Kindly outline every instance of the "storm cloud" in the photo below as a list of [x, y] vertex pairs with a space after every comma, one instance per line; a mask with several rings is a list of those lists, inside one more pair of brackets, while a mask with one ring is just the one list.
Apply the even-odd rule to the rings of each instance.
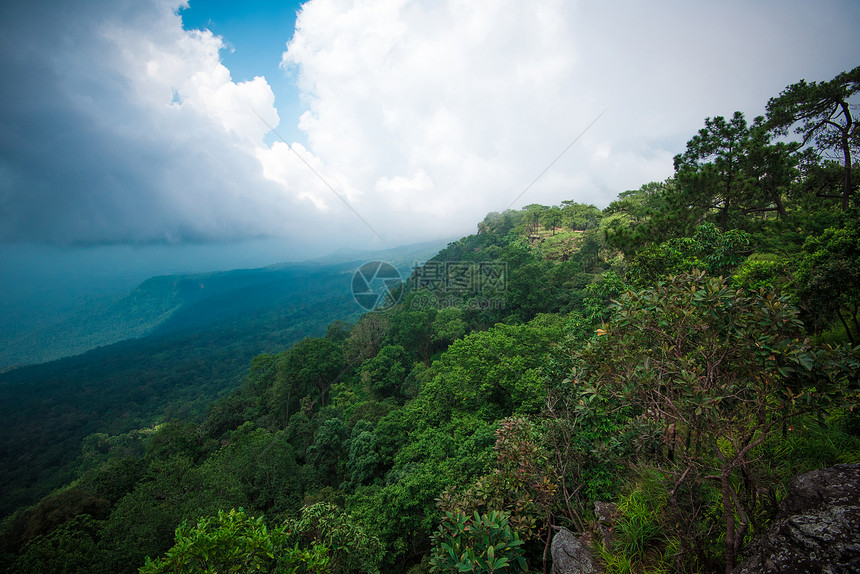
[[3, 82], [0, 86], [0, 240], [35, 241], [64, 243], [178, 241], [280, 234], [296, 223], [297, 198], [264, 177], [255, 150], [268, 130], [254, 110], [275, 126], [278, 121], [270, 88], [262, 77], [245, 83], [232, 83], [229, 71], [219, 63], [221, 40], [204, 31], [183, 31], [174, 3], [113, 0], [102, 2], [5, 2], [0, 17], [4, 27], [0, 34]]

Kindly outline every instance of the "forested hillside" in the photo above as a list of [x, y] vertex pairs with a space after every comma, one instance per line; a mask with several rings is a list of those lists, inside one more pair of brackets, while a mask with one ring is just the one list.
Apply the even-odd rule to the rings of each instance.
[[[350, 279], [355, 268], [369, 253], [343, 252], [319, 261], [276, 265], [266, 268], [202, 274], [153, 277], [143, 283], [97, 320], [113, 326], [106, 332], [93, 325], [79, 325], [77, 333], [100, 337], [113, 337], [127, 339], [77, 356], [0, 374], [0, 415], [6, 423], [0, 442], [0, 514], [4, 515], [23, 504], [30, 504], [78, 474], [82, 439], [94, 433], [119, 434], [146, 427], [160, 420], [201, 416], [214, 399], [240, 385], [248, 364], [258, 353], [280, 350], [307, 336], [323, 336], [329, 323], [336, 319], [355, 320], [362, 310], [351, 296]], [[372, 254], [390, 259], [405, 277], [417, 260], [424, 260], [438, 250], [438, 245], [418, 244]]]
[[304, 338], [290, 348], [253, 357], [243, 383], [195, 418], [176, 405], [156, 426], [92, 434], [85, 439], [74, 478], [32, 507], [19, 509], [3, 522], [2, 567], [11, 572], [310, 572], [547, 572], [549, 538], [560, 525], [582, 534], [596, 531], [595, 501], [618, 503], [613, 545], [589, 538], [608, 572], [729, 571], [773, 517], [791, 476], [840, 462], [860, 462], [860, 206], [857, 202], [859, 134], [852, 97], [860, 90], [859, 68], [826, 82], [794, 84], [768, 102], [766, 118], [710, 117], [675, 158], [675, 177], [624, 192], [604, 210], [572, 201], [489, 214], [472, 234], [448, 245], [395, 290], [397, 305], [363, 314], [355, 323], [333, 322], [324, 336]]

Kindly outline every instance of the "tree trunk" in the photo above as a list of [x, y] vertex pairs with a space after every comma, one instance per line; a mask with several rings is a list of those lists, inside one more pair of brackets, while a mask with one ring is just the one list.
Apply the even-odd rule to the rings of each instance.
[[842, 211], [847, 211], [849, 207], [849, 199], [852, 192], [852, 180], [851, 173], [852, 169], [851, 158], [851, 148], [849, 138], [852, 128], [853, 120], [848, 103], [843, 101], [841, 104], [846, 121], [844, 128], [841, 135], [841, 141], [843, 152], [845, 165], [843, 175]]
[[291, 408], [291, 401], [293, 386], [289, 384], [288, 389], [286, 404], [286, 409], [285, 426], [289, 421], [291, 413], [290, 414]]
[[853, 308], [852, 317], [855, 328], [856, 335], [860, 338], [860, 321], [858, 321], [858, 306], [856, 303]]
[[852, 347], [858, 345], [840, 309], [838, 307], [836, 311], [838, 316], [846, 331], [847, 336]]
[[723, 470], [720, 478], [722, 490], [722, 497], [725, 527], [725, 544], [726, 574], [730, 574], [735, 567], [736, 557], [736, 547], [735, 540], [736, 536], [735, 529], [735, 521], [732, 497], [731, 492], [730, 471]]
[[325, 408], [325, 399], [326, 385], [324, 381], [316, 385], [319, 391], [321, 408]]
[[780, 217], [786, 217], [787, 213], [784, 206], [779, 193], [776, 189], [773, 194], [775, 205], [777, 209], [777, 213], [778, 213]]

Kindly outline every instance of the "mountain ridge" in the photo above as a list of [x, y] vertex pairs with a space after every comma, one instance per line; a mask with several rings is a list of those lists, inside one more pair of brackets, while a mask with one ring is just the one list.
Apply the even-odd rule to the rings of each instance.
[[448, 240], [437, 240], [401, 246], [377, 251], [343, 248], [323, 257], [297, 262], [282, 262], [260, 267], [196, 273], [156, 275], [144, 280], [126, 294], [92, 302], [83, 301], [81, 306], [42, 325], [11, 335], [0, 333], [0, 373], [81, 354], [93, 349], [129, 339], [137, 339], [153, 333], [179, 310], [198, 303], [206, 298], [244, 286], [248, 287], [268, 281], [289, 281], [289, 277], [277, 274], [293, 272], [297, 275], [309, 274], [322, 267], [343, 264], [345, 274], [351, 264], [359, 264], [370, 258], [391, 259], [402, 275], [408, 276], [408, 269], [420, 258], [428, 258], [442, 248]]

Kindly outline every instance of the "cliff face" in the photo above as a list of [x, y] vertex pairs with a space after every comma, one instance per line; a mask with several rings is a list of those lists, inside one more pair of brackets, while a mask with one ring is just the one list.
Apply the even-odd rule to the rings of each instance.
[[780, 573], [785, 574], [823, 572], [831, 574], [860, 572], [860, 464], [834, 466], [794, 477], [776, 519], [765, 535], [755, 543], [752, 554], [734, 570], [734, 574]]

